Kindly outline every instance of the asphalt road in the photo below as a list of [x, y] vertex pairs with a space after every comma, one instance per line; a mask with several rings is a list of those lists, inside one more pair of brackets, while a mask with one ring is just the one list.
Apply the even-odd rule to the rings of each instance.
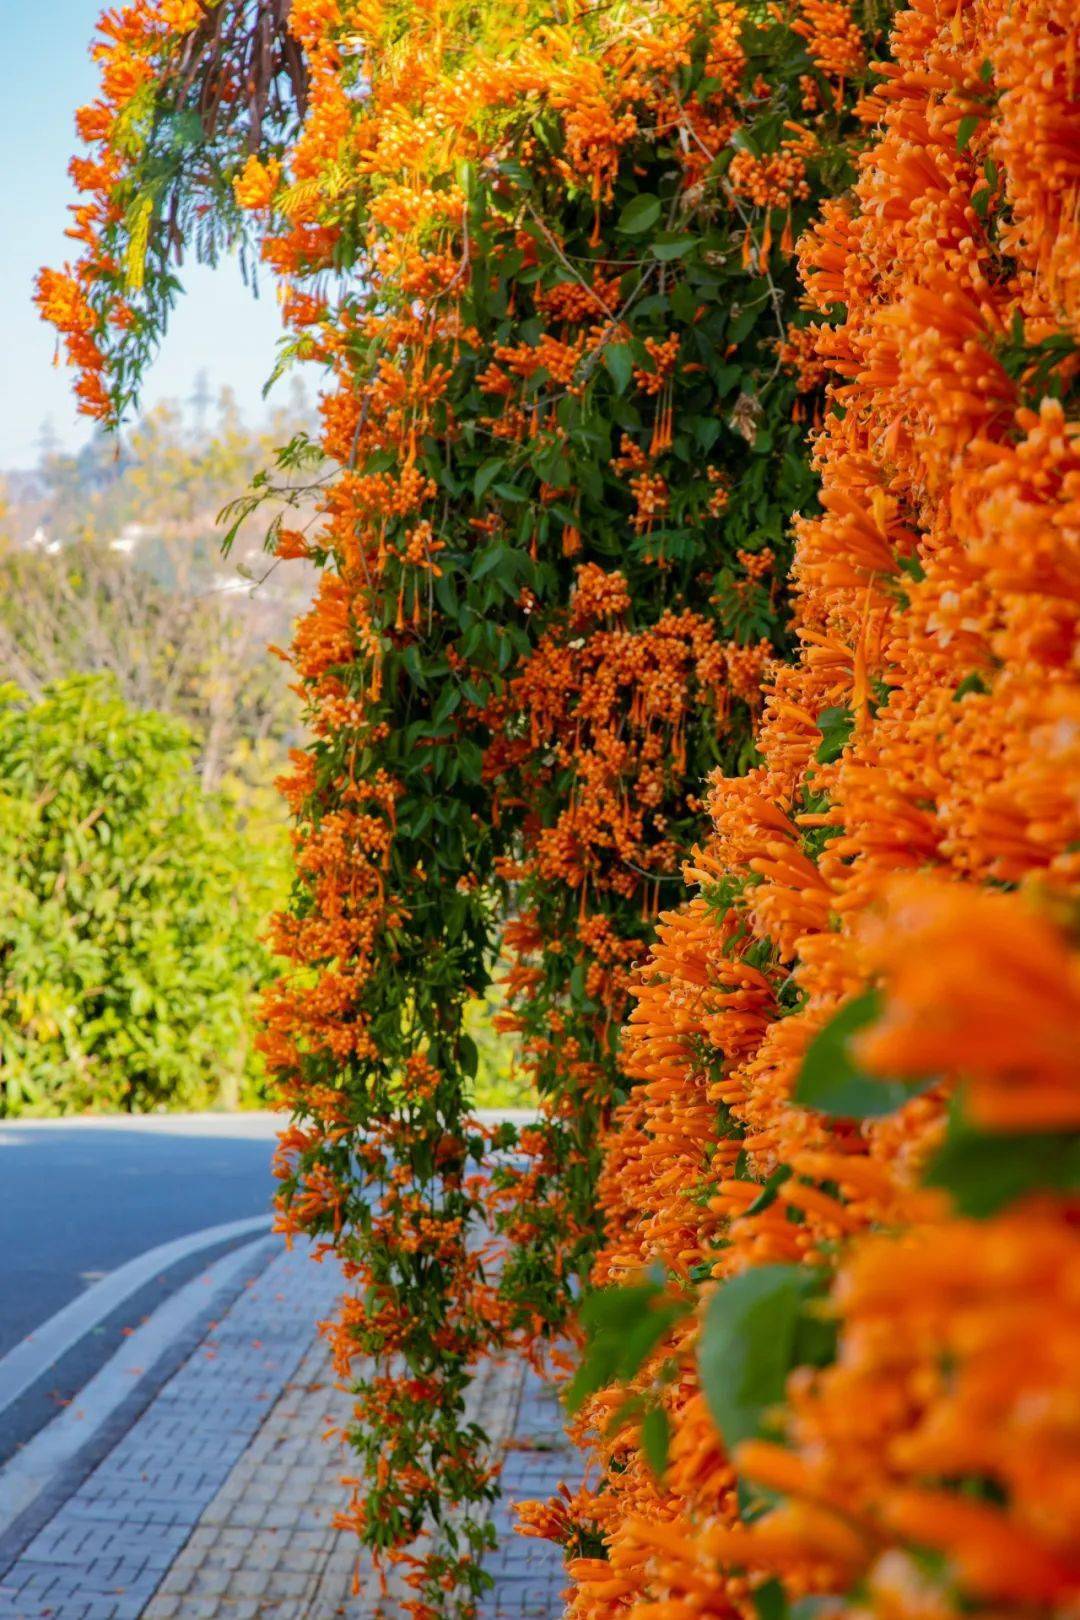
[[0, 1357], [103, 1274], [155, 1246], [217, 1224], [259, 1214], [268, 1209], [274, 1187], [270, 1167], [277, 1122], [268, 1115], [209, 1116], [157, 1116], [133, 1121], [62, 1121], [25, 1124], [0, 1121]]

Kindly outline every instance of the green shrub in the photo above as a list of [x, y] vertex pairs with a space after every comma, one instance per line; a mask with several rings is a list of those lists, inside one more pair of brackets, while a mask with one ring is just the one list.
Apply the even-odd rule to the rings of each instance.
[[247, 1031], [253, 993], [270, 971], [270, 956], [258, 938], [265, 914], [280, 897], [286, 856], [284, 833], [262, 827], [254, 839], [234, 807], [201, 791], [193, 766], [191, 733], [164, 714], [130, 709], [109, 677], [78, 677], [54, 684], [37, 703], [11, 685], [0, 686], [0, 1115], [202, 1107], [247, 1100], [258, 1092], [259, 1078]]
[[469, 1000], [464, 1008], [464, 1030], [476, 1047], [477, 1066], [470, 1093], [471, 1106], [482, 1109], [522, 1108], [536, 1109], [536, 1093], [528, 1077], [516, 1064], [516, 1038], [511, 1032], [498, 1028], [498, 1018], [506, 1013], [505, 998], [500, 985], [496, 982], [488, 986], [484, 994]]

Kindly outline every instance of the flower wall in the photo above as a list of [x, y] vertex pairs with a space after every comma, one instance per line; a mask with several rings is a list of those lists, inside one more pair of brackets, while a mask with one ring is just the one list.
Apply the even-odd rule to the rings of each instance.
[[[1039, 1610], [1075, 1593], [1080, 1444], [1075, 1407], [1076, 1002], [1077, 202], [1076, 31], [1065, 2], [921, 4], [897, 17], [829, 0], [756, 8], [696, 1], [561, 9], [340, 0], [138, 0], [101, 24], [102, 98], [81, 114], [79, 262], [40, 281], [92, 415], [123, 412], [176, 296], [175, 246], [256, 251], [277, 278], [293, 356], [327, 368], [320, 444], [294, 440], [252, 496], [319, 493], [317, 527], [271, 526], [276, 556], [314, 559], [322, 585], [288, 652], [307, 706], [311, 738], [284, 785], [297, 819], [295, 899], [275, 931], [288, 970], [268, 1002], [265, 1049], [295, 1120], [282, 1139], [282, 1224], [338, 1249], [354, 1285], [331, 1332], [340, 1373], [357, 1381], [358, 1484], [342, 1521], [407, 1568], [416, 1617], [469, 1615], [482, 1588], [496, 1467], [464, 1401], [479, 1357], [515, 1347], [557, 1367], [559, 1336], [587, 1343], [567, 1395], [593, 1467], [583, 1490], [526, 1510], [526, 1527], [566, 1545], [575, 1620], [782, 1613], [807, 1598], [928, 1616], [974, 1605]], [[522, 1135], [473, 1119], [464, 1003], [487, 983], [500, 945], [508, 961], [508, 1017], [542, 1109]]]
[[[1078, 315], [1076, 14], [1062, 4], [943, 6], [925, 0], [896, 19], [892, 63], [867, 112], [879, 125], [853, 197], [828, 203], [799, 247], [820, 361], [831, 369], [830, 406], [814, 444], [824, 513], [797, 521], [792, 618], [801, 652], [771, 677], [758, 738], [762, 765], [710, 783], [711, 832], [692, 864], [697, 896], [660, 919], [658, 942], [641, 974], [622, 1057], [635, 1086], [606, 1140], [602, 1195], [608, 1228], [595, 1279], [626, 1287], [595, 1306], [591, 1354], [577, 1392], [599, 1471], [589, 1491], [526, 1514], [533, 1530], [559, 1537], [573, 1553], [574, 1617], [769, 1614], [820, 1595], [881, 1616], [1065, 1611], [1078, 1592], [1080, 1441], [1076, 1402], [1080, 1068], [1077, 1061], [1077, 630], [1080, 466], [1076, 398]], [[600, 1385], [633, 1321], [648, 1352], [633, 1381]]]

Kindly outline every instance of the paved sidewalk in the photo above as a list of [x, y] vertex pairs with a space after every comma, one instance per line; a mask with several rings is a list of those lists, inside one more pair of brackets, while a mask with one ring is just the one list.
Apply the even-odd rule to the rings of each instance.
[[480, 1620], [557, 1620], [563, 1611], [561, 1595], [566, 1583], [563, 1555], [554, 1544], [516, 1534], [513, 1503], [553, 1496], [562, 1481], [576, 1478], [574, 1455], [564, 1432], [559, 1404], [531, 1368], [519, 1368], [518, 1400], [513, 1428], [505, 1444], [501, 1497], [495, 1506], [493, 1520], [499, 1544], [488, 1568], [496, 1583], [481, 1611]]
[[[342, 1444], [324, 1441], [325, 1430], [348, 1420], [350, 1398], [335, 1386], [325, 1347], [315, 1336], [315, 1322], [331, 1313], [342, 1284], [332, 1260], [316, 1266], [301, 1249], [277, 1254], [90, 1475], [75, 1487], [8, 1569], [0, 1568], [0, 1620], [286, 1620], [368, 1620], [400, 1613], [401, 1588], [383, 1593], [369, 1564], [358, 1565], [355, 1538], [331, 1528], [346, 1493], [340, 1479], [351, 1467]], [[512, 1533], [512, 1501], [551, 1493], [573, 1467], [556, 1404], [519, 1360], [486, 1366], [471, 1392], [470, 1407], [505, 1454], [503, 1499], [494, 1510], [499, 1545], [490, 1568], [497, 1584], [482, 1608], [482, 1620], [558, 1620], [564, 1569], [557, 1549]]]

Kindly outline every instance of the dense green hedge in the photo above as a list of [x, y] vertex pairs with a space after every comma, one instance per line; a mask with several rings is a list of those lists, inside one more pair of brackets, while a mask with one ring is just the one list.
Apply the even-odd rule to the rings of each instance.
[[194, 771], [191, 733], [173, 718], [127, 707], [110, 679], [81, 677], [55, 684], [37, 704], [11, 685], [0, 687], [0, 1115], [211, 1106], [257, 1096], [260, 1082], [247, 1031], [252, 994], [269, 970], [269, 953], [257, 941], [266, 912], [279, 895], [285, 860], [284, 839], [253, 835], [225, 801], [202, 793]]

